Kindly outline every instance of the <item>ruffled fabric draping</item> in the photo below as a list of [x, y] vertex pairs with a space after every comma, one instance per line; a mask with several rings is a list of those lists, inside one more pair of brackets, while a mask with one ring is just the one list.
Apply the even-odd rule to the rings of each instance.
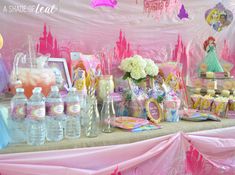
[[127, 144], [107, 146], [101, 147], [83, 148], [64, 150], [29, 153], [8, 154], [0, 156], [0, 173], [3, 175], [27, 175], [47, 175], [51, 174], [64, 175], [142, 175], [150, 174], [163, 175], [169, 174], [180, 175], [184, 174], [191, 175], [206, 175], [235, 174], [235, 127], [231, 127], [231, 128], [219, 129], [187, 134], [181, 132], [174, 134], [148, 140]]

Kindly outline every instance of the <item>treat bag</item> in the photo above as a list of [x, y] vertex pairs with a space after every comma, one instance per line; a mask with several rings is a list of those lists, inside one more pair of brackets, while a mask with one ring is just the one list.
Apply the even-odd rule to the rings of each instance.
[[212, 104], [213, 108], [212, 106], [212, 112], [216, 114], [220, 117], [222, 118], [226, 118], [227, 116], [228, 102], [218, 101], [214, 101], [213, 106]]
[[229, 111], [235, 111], [235, 100], [230, 100], [229, 103]]
[[180, 117], [179, 114], [180, 100], [167, 100], [165, 101], [164, 102], [164, 114], [166, 121], [171, 122], [178, 122]]
[[147, 119], [147, 114], [145, 106], [145, 101], [147, 100], [143, 100], [135, 99], [130, 101], [129, 110], [129, 114], [133, 117], [137, 117]]
[[211, 107], [213, 102], [213, 98], [209, 98], [203, 97], [202, 99], [201, 97], [200, 110], [207, 111], [211, 111]]
[[192, 108], [195, 109], [200, 109], [201, 101], [201, 97], [199, 96], [191, 96]]

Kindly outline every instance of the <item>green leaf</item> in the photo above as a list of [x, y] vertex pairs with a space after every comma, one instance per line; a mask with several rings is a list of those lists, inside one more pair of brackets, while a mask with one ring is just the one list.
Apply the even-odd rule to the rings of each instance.
[[162, 96], [158, 96], [157, 98], [157, 102], [160, 103], [162, 103], [163, 99], [163, 97]]
[[131, 77], [130, 74], [130, 72], [126, 72], [123, 77], [123, 80], [127, 80], [126, 79]]

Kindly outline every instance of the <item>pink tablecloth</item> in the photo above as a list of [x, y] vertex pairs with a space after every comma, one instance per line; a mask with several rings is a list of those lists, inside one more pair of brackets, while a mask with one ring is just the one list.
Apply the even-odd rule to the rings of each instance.
[[157, 174], [162, 175], [181, 175], [185, 174], [190, 175], [211, 175], [226, 174], [230, 175], [235, 174], [235, 127], [213, 130], [200, 132], [189, 134], [180, 133], [129, 144], [100, 147], [52, 151], [31, 153], [27, 153], [0, 155], [0, 175], [47, 175], [51, 174], [56, 175], [87, 175], [91, 174], [100, 175], [153, 175]]

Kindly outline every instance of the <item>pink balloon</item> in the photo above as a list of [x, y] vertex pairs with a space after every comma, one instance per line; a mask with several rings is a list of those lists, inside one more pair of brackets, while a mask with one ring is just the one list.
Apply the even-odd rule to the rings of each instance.
[[92, 0], [91, 2], [91, 6], [95, 8], [95, 7], [104, 6], [108, 6], [113, 8], [117, 5], [117, 1], [115, 0]]

